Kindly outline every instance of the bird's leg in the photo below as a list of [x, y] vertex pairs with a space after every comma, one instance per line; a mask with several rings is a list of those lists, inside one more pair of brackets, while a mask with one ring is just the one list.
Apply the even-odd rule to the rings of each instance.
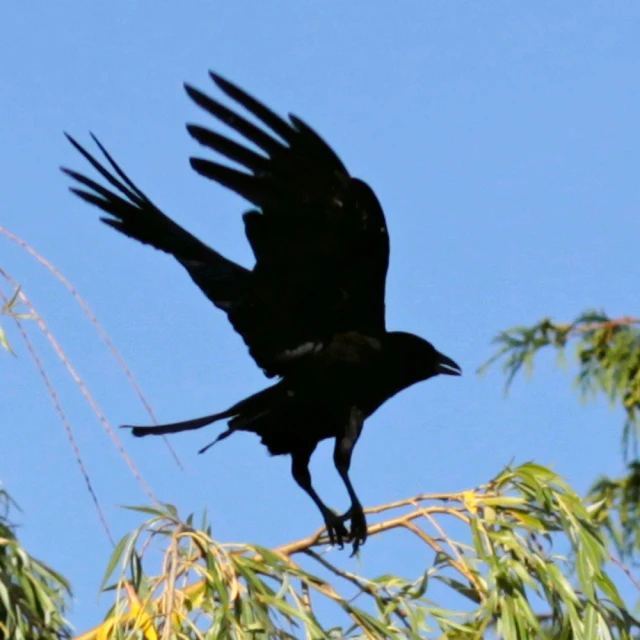
[[353, 542], [353, 554], [357, 553], [359, 547], [367, 540], [367, 526], [365, 516], [360, 502], [353, 487], [348, 474], [353, 450], [362, 430], [364, 419], [362, 411], [356, 407], [351, 407], [346, 429], [343, 435], [337, 439], [334, 451], [334, 464], [345, 485], [351, 500], [351, 507], [342, 517], [343, 521], [347, 519], [351, 519], [351, 538]]
[[331, 544], [338, 544], [342, 549], [344, 540], [349, 539], [349, 534], [345, 526], [341, 517], [326, 506], [316, 492], [312, 485], [310, 472], [308, 467], [313, 448], [292, 453], [292, 473], [293, 477], [301, 488], [308, 494], [317, 506], [322, 514]]

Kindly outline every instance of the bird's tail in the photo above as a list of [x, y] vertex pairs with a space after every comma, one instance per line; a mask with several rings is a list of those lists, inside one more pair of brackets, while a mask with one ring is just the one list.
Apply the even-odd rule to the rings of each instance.
[[109, 217], [100, 218], [103, 222], [129, 237], [172, 255], [185, 267], [193, 279], [214, 304], [227, 311], [233, 302], [238, 299], [244, 289], [248, 271], [207, 246], [164, 214], [128, 177], [96, 137], [92, 136], [107, 162], [108, 166], [103, 165], [75, 140], [67, 135], [71, 143], [114, 189], [110, 190], [93, 180], [75, 171], [63, 168], [64, 172], [83, 187], [74, 187], [70, 190], [84, 200], [104, 211]]
[[[136, 437], [143, 437], [149, 435], [163, 435], [198, 429], [222, 419], [233, 417], [234, 413], [232, 408], [226, 411], [197, 418], [186, 421], [161, 425], [147, 426], [142, 426], [122, 425], [122, 428], [131, 429], [132, 435]], [[231, 435], [233, 429], [229, 428], [222, 433], [211, 443], [198, 452], [202, 453], [219, 441]]]
[[[147, 426], [141, 426], [123, 425], [122, 428], [131, 429], [132, 435], [136, 437], [143, 437], [149, 435], [163, 435], [198, 429], [217, 421], [229, 418], [227, 429], [219, 435], [211, 443], [199, 450], [199, 453], [203, 453], [218, 442], [226, 438], [236, 431], [250, 431], [262, 436], [263, 442], [271, 450], [268, 425], [272, 423], [271, 417], [277, 414], [278, 410], [287, 397], [282, 383], [278, 383], [239, 402], [225, 411], [185, 421], [161, 425]], [[271, 453], [280, 453], [278, 450]]]

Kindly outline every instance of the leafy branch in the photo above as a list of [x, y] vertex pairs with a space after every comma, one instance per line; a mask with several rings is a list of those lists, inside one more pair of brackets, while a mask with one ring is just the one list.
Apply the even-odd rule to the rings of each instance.
[[[431, 637], [465, 639], [482, 638], [491, 627], [500, 637], [529, 639], [618, 637], [630, 640], [639, 623], [630, 617], [616, 588], [607, 573], [608, 555], [590, 511], [558, 475], [531, 462], [512, 469], [508, 468], [479, 489], [452, 494], [424, 495], [367, 510], [369, 514], [385, 516], [369, 528], [370, 537], [396, 528], [408, 532], [424, 543], [432, 561], [411, 578], [389, 575], [370, 579], [339, 567], [326, 549], [328, 540], [322, 528], [307, 538], [270, 550], [255, 545], [216, 543], [205, 520], [197, 530], [191, 516], [182, 522], [173, 506], [133, 508], [152, 517], [120, 541], [108, 567], [104, 585], [116, 574], [114, 607], [103, 624], [75, 640], [96, 640], [106, 636], [154, 639], [174, 637], [197, 640], [208, 638], [328, 638], [413, 639]], [[159, 575], [148, 574], [145, 567], [158, 565], [151, 542], [162, 539]], [[336, 627], [336, 615], [331, 615], [331, 627], [323, 620], [327, 605], [342, 612], [343, 622]], [[432, 594], [439, 594], [438, 600], [467, 603], [459, 609], [443, 608]], [[467, 541], [456, 539], [450, 530], [464, 525]], [[574, 582], [566, 578], [564, 569], [571, 563], [576, 567]], [[457, 597], [442, 596], [442, 586]], [[602, 629], [609, 630], [608, 636], [599, 636]]]
[[[5, 315], [19, 320], [22, 319], [32, 319], [32, 315], [28, 313], [21, 313], [17, 310], [21, 302], [20, 297], [21, 291], [20, 287], [16, 287], [14, 292], [10, 298], [2, 294], [3, 303], [0, 307], [0, 316]], [[15, 354], [7, 338], [6, 333], [1, 325], [0, 328], [0, 346], [13, 355]]]
[[0, 485], [0, 638], [16, 640], [59, 640], [72, 636], [64, 614], [70, 590], [68, 582], [58, 573], [41, 561], [31, 556], [21, 545], [15, 534], [15, 525], [9, 520], [9, 510], [18, 507]]
[[612, 404], [619, 404], [625, 408], [626, 416], [622, 438], [626, 456], [632, 444], [633, 452], [637, 457], [637, 449], [640, 419], [640, 318], [629, 316], [612, 319], [602, 312], [587, 311], [568, 324], [555, 323], [547, 317], [532, 327], [518, 326], [502, 332], [492, 342], [500, 346], [496, 353], [480, 367], [479, 373], [483, 373], [496, 362], [502, 361], [502, 369], [506, 377], [505, 390], [509, 389], [516, 375], [523, 369], [528, 374], [532, 374], [534, 357], [544, 347], [554, 347], [562, 359], [568, 342], [575, 339], [576, 358], [579, 368], [575, 382], [584, 398], [591, 398], [602, 392]]
[[500, 333], [493, 342], [499, 345], [497, 353], [479, 369], [481, 373], [498, 361], [502, 361], [502, 369], [506, 377], [506, 390], [508, 390], [516, 375], [522, 370], [530, 374], [533, 369], [534, 356], [544, 347], [553, 347], [564, 359], [564, 351], [570, 341], [575, 341], [575, 354], [578, 367], [575, 383], [583, 397], [591, 398], [602, 393], [611, 404], [621, 406], [625, 412], [622, 440], [625, 457], [632, 453], [634, 457], [628, 464], [628, 474], [617, 478], [600, 477], [589, 490], [588, 499], [593, 506], [595, 521], [601, 526], [622, 558], [632, 558], [640, 548], [640, 461], [638, 457], [638, 437], [640, 433], [640, 318], [628, 316], [612, 319], [602, 312], [588, 311], [569, 324], [556, 323], [547, 318], [532, 327], [516, 327]]
[[601, 477], [594, 483], [589, 492], [589, 499], [594, 505], [594, 519], [607, 533], [621, 558], [633, 558], [640, 548], [640, 461], [636, 460], [628, 464], [628, 474], [617, 478]]

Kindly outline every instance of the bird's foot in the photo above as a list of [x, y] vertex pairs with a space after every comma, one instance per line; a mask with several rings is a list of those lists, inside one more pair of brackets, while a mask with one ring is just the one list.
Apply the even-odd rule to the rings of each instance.
[[357, 554], [360, 546], [364, 544], [367, 538], [367, 525], [365, 515], [360, 504], [354, 504], [346, 513], [339, 517], [342, 522], [344, 522], [349, 519], [351, 523], [351, 530], [349, 535], [349, 539], [353, 544], [353, 550], [351, 557]]
[[344, 545], [344, 542], [350, 540], [350, 534], [346, 527], [345, 528], [343, 517], [329, 510], [324, 513], [324, 520], [331, 545], [337, 545], [342, 549]]

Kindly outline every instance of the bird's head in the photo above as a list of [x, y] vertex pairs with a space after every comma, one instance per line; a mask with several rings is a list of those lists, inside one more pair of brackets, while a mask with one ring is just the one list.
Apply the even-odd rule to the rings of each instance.
[[457, 363], [447, 356], [441, 353], [429, 342], [415, 335], [403, 332], [389, 332], [386, 337], [384, 348], [385, 360], [407, 386], [440, 374], [458, 376], [462, 375], [462, 369]]

